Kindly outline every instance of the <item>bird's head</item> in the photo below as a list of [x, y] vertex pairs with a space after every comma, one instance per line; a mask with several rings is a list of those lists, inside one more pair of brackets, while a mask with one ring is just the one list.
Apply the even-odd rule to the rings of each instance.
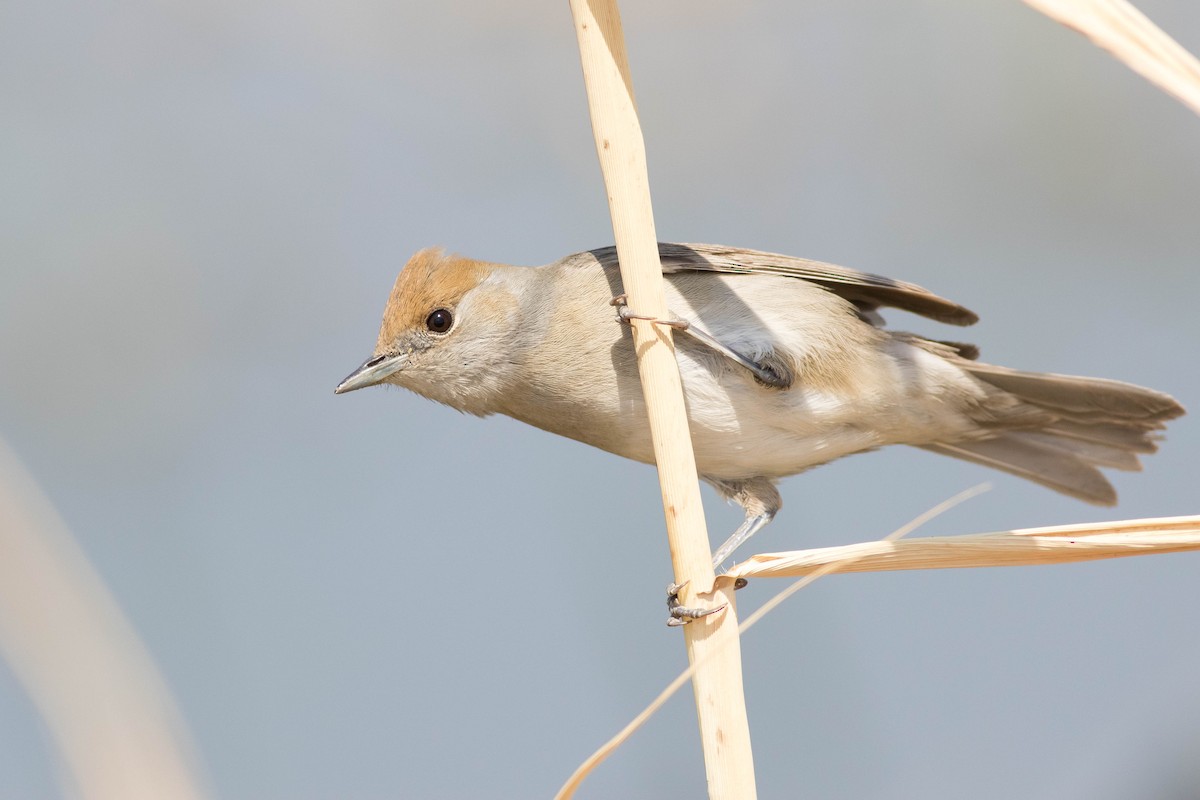
[[386, 306], [376, 347], [372, 355], [334, 389], [339, 394], [383, 383], [397, 385], [469, 413], [492, 414], [494, 394], [500, 390], [512, 364], [513, 337], [520, 321], [519, 283], [526, 270], [444, 254], [440, 249], [426, 249], [413, 256], [398, 275]]

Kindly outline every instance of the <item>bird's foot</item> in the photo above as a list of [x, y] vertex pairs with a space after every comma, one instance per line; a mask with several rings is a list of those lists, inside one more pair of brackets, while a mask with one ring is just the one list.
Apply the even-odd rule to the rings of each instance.
[[[712, 615], [726, 608], [726, 604], [707, 609], [683, 606], [679, 600], [679, 594], [689, 581], [686, 581], [682, 584], [670, 583], [667, 587], [667, 606], [670, 615], [666, 624], [671, 627], [677, 627], [685, 625], [697, 619]], [[734, 590], [740, 589], [747, 585], [748, 581], [744, 578], [735, 579]]]
[[725, 604], [708, 609], [683, 606], [679, 599], [679, 594], [689, 581], [680, 584], [670, 583], [667, 587], [667, 605], [670, 616], [667, 621], [667, 625], [673, 627], [681, 626], [703, 617], [719, 612], [725, 608]]
[[617, 308], [617, 321], [628, 324], [632, 320], [643, 320], [686, 332], [690, 326], [688, 321], [676, 318], [670, 319], [665, 319], [633, 313], [627, 306], [627, 294], [622, 294], [613, 298], [609, 304]]

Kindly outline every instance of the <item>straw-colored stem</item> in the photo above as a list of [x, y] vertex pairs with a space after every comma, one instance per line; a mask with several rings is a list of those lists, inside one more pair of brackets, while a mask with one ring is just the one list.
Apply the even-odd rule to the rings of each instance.
[[190, 742], [172, 698], [149, 653], [37, 484], [0, 439], [0, 615], [0, 653], [37, 708], [71, 778], [63, 794], [91, 800], [198, 800], [206, 795], [193, 766]]
[[1200, 516], [1189, 516], [1056, 526], [993, 533], [873, 542], [798, 551], [755, 555], [730, 570], [729, 577], [797, 577], [832, 566], [834, 571], [847, 572], [1038, 565], [1200, 550]]
[[[692, 664], [675, 679], [641, 712], [620, 731], [579, 766], [556, 796], [554, 800], [570, 800], [584, 779], [623, 744], [681, 688], [683, 684], [705, 665], [701, 662]], [[747, 618], [740, 626], [740, 632], [744, 633], [758, 621], [793, 594], [824, 575], [838, 570], [834, 564], [822, 570], [818, 569], [808, 574], [774, 597]], [[924, 513], [888, 536], [885, 541], [893, 541], [902, 537], [934, 517], [989, 488], [988, 484], [981, 484], [955, 496]], [[732, 584], [734, 580], [723, 577], [718, 582]]]
[[1024, 0], [1027, 4], [1059, 22], [1077, 30], [1142, 76], [1192, 109], [1195, 113], [1200, 114], [1200, 61], [1159, 28], [1126, 0]]
[[[693, 679], [710, 798], [754, 798], [756, 791], [741, 676], [740, 650], [732, 591], [723, 589], [705, 597], [714, 580], [692, 446], [670, 328], [651, 321], [634, 319], [633, 334], [663, 496], [668, 537], [676, 582], [689, 581], [682, 599], [687, 605], [728, 604], [726, 610], [683, 627], [690, 662], [704, 663]], [[624, 290], [630, 310], [639, 317], [668, 318], [650, 199], [644, 144], [638, 119], [616, 0], [570, 0], [597, 150], [607, 191]]]

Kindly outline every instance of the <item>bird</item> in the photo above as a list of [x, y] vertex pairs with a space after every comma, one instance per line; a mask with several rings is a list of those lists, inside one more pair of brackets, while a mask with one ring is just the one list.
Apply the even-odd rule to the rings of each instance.
[[[712, 557], [718, 566], [782, 509], [778, 480], [849, 455], [906, 444], [1009, 473], [1102, 507], [1116, 504], [1116, 491], [1099, 469], [1140, 470], [1139, 456], [1155, 452], [1164, 424], [1186, 410], [1166, 393], [1115, 380], [1016, 370], [981, 362], [977, 346], [888, 329], [879, 310], [891, 307], [948, 325], [967, 326], [979, 320], [974, 312], [915, 284], [808, 259], [720, 245], [659, 243], [670, 325], [678, 330], [676, 350], [698, 474], [724, 498], [742, 507], [746, 518]], [[501, 414], [638, 462], [654, 463], [646, 409], [637, 367], [616, 249], [608, 247], [569, 255], [545, 266], [529, 267], [479, 261], [432, 248], [417, 252], [400, 271], [388, 299], [373, 354], [335, 388], [338, 395], [380, 383], [398, 386], [471, 415]]]

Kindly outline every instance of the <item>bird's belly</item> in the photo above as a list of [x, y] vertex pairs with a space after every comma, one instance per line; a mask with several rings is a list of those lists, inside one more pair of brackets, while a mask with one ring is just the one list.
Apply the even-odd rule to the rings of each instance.
[[[699, 472], [707, 478], [731, 480], [792, 475], [844, 456], [895, 443], [919, 443], [930, 436], [922, 419], [924, 400], [906, 394], [900, 381], [848, 381], [846, 386], [820, 386], [801, 378], [788, 389], [765, 387], [739, 367], [727, 368], [724, 362], [694, 359], [682, 351], [679, 359], [692, 440]], [[553, 392], [545, 384], [529, 394], [535, 401], [503, 409], [509, 415], [543, 429], [637, 461], [654, 463], [645, 401], [630, 363], [630, 377], [622, 382], [557, 381]]]
[[[887, 443], [885, 435], [872, 427], [849, 421], [844, 411], [824, 411], [815, 405], [795, 402], [745, 405], [736, 402], [720, 408], [690, 404], [689, 421], [698, 470], [704, 475], [712, 478], [735, 479], [759, 476], [780, 477], [791, 475], [847, 455], [875, 448]], [[800, 400], [797, 390], [792, 390], [790, 400]]]
[[[732, 480], [754, 477], [784, 477], [848, 455], [893, 443], [894, 406], [848, 404], [844, 398], [796, 387], [786, 390], [771, 389], [750, 381], [725, 382], [685, 380], [685, 401], [698, 471], [705, 477]], [[654, 462], [646, 409], [639, 393], [626, 407], [593, 408], [572, 418], [572, 430], [558, 432], [628, 458], [650, 463]]]

